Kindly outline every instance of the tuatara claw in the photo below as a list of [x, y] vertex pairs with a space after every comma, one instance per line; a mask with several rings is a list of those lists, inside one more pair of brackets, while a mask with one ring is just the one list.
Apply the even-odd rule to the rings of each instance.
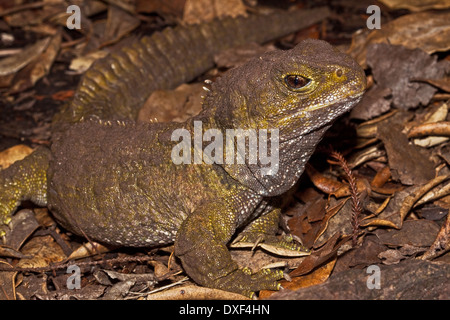
[[300, 244], [299, 244], [294, 241], [292, 236], [284, 236], [280, 238], [271, 235], [248, 233], [244, 233], [229, 246], [235, 248], [252, 248], [253, 251], [256, 247], [260, 247], [268, 251], [277, 255], [283, 256], [287, 256], [296, 257], [309, 255], [311, 253], [309, 249]]

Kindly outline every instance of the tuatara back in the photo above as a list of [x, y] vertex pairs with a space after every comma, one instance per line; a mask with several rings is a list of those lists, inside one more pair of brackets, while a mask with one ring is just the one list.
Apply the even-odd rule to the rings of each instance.
[[106, 120], [136, 119], [139, 109], [153, 91], [160, 89], [170, 89], [189, 81], [211, 68], [214, 64], [214, 55], [225, 49], [253, 42], [263, 43], [301, 29], [325, 19], [329, 14], [329, 10], [324, 7], [308, 10], [288, 11], [277, 11], [271, 14], [257, 14], [244, 17], [216, 19], [208, 23], [193, 25], [181, 25], [174, 28], [167, 28], [150, 36], [145, 36], [131, 45], [123, 48], [96, 62], [82, 77], [73, 99], [55, 118], [55, 123], [64, 122], [72, 123], [85, 119], [94, 118]]

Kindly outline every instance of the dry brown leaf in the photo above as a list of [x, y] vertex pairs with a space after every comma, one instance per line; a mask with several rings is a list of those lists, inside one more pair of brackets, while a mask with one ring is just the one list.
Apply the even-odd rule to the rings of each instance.
[[97, 253], [102, 253], [110, 251], [110, 249], [100, 244], [93, 242], [95, 246], [95, 250], [92, 246], [91, 243], [86, 243], [74, 250], [67, 259], [70, 260], [78, 259], [87, 257]]
[[20, 92], [24, 90], [33, 86], [38, 80], [47, 75], [59, 51], [61, 43], [61, 31], [56, 36], [52, 37], [50, 42], [47, 48], [31, 63], [17, 73], [15, 78], [14, 83], [10, 90], [10, 93], [15, 93]]
[[[315, 270], [311, 273], [300, 277], [294, 277], [291, 281], [283, 280], [280, 283], [283, 289], [295, 291], [296, 290], [325, 282], [329, 277], [336, 263], [336, 259], [335, 259]], [[259, 294], [259, 299], [266, 299], [270, 297], [274, 293], [278, 291], [262, 290]]]
[[427, 83], [439, 89], [448, 93], [449, 91], [450, 93], [450, 77], [445, 77], [441, 79], [435, 79], [417, 78], [413, 80], [418, 81], [419, 81]]
[[4, 76], [0, 76], [0, 88], [6, 88], [10, 87], [14, 79], [15, 74], [11, 74]]
[[17, 54], [0, 60], [0, 76], [5, 76], [16, 72], [24, 67], [39, 56], [48, 46], [51, 38], [47, 37], [38, 41], [32, 45], [25, 47], [21, 52]]
[[214, 57], [214, 61], [217, 68], [224, 68], [229, 69], [234, 68], [240, 66], [244, 64], [251, 59], [266, 52], [277, 49], [275, 46], [266, 47], [253, 42], [240, 46], [231, 48], [218, 53]]
[[329, 277], [336, 263], [337, 259], [333, 259], [333, 260], [315, 270], [310, 274], [300, 277], [296, 277], [292, 279], [292, 282], [282, 281], [282, 286], [286, 289], [295, 290], [313, 285], [319, 284], [325, 282]]
[[363, 150], [356, 152], [349, 156], [348, 163], [350, 168], [355, 168], [365, 163], [367, 163], [373, 160], [381, 159], [385, 156], [385, 152], [381, 145], [382, 144], [375, 144], [378, 140], [375, 138], [367, 139], [363, 138], [358, 140], [358, 145], [354, 148]]
[[[350, 197], [348, 197], [341, 200], [328, 208], [326, 214], [324, 218], [319, 225], [320, 227], [315, 235], [313, 244], [315, 248], [321, 247], [325, 242], [329, 242], [333, 237], [336, 234], [350, 226], [350, 217], [346, 215], [343, 209], [351, 204]], [[346, 213], [349, 213], [348, 209]]]
[[155, 277], [158, 279], [162, 279], [164, 277], [170, 272], [166, 265], [160, 261], [149, 261], [148, 264], [153, 266], [154, 270]]
[[[14, 300], [16, 299], [16, 295], [15, 288], [16, 287], [15, 282], [16, 272], [11, 272], [4, 271], [0, 272], [0, 299], [3, 300]], [[0, 266], [2, 266], [14, 267], [8, 263], [4, 261], [0, 260]]]
[[440, 122], [426, 123], [416, 126], [409, 131], [408, 136], [409, 138], [413, 138], [426, 136], [430, 135], [435, 136], [443, 136], [447, 137], [450, 136], [450, 122], [446, 121], [438, 121]]
[[381, 260], [382, 259], [383, 264], [389, 265], [398, 264], [401, 260], [405, 259], [405, 257], [399, 250], [389, 249], [385, 251], [380, 253], [378, 256]]
[[389, 166], [385, 166], [380, 170], [379, 170], [371, 182], [371, 186], [372, 186], [380, 188], [382, 187], [390, 180], [391, 176], [391, 172]]
[[218, 289], [214, 289], [196, 286], [197, 285], [186, 285], [151, 294], [147, 296], [147, 300], [250, 300], [242, 295], [235, 293], [224, 291]]
[[386, 121], [379, 124], [377, 130], [377, 135], [383, 142], [388, 158], [392, 176], [394, 180], [399, 180], [406, 185], [411, 185], [422, 184], [432, 179], [435, 175], [435, 168], [434, 163], [430, 160], [426, 149], [421, 148], [411, 143], [407, 137], [403, 132], [405, 122], [409, 116], [409, 113], [398, 112], [395, 116], [390, 118]]
[[22, 268], [31, 268], [48, 267], [52, 263], [63, 261], [66, 257], [66, 256], [61, 248], [54, 240], [51, 236], [45, 236], [41, 237], [34, 237], [29, 240], [23, 247], [21, 251], [22, 253], [33, 256], [30, 258], [26, 258], [22, 259], [18, 262], [16, 266]]
[[123, 282], [127, 281], [138, 282], [145, 282], [156, 283], [155, 277], [155, 273], [127, 273], [104, 269], [103, 272], [108, 275], [109, 278]]
[[313, 252], [312, 254], [306, 257], [298, 267], [289, 274], [292, 278], [293, 277], [304, 275], [308, 273], [318, 266], [319, 266], [328, 261], [336, 255], [339, 248], [348, 241], [351, 237], [347, 236], [341, 237], [340, 233], [335, 233], [325, 244], [325, 245], [318, 250]]
[[434, 188], [425, 194], [414, 206], [415, 207], [416, 207], [431, 201], [442, 198], [449, 195], [450, 193], [450, 182], [445, 185]]
[[426, 83], [415, 80], [419, 78], [431, 78], [438, 79], [443, 78], [446, 72], [450, 70], [450, 62], [445, 60], [438, 60], [437, 55], [430, 55], [419, 48], [414, 49], [410, 49], [400, 45], [392, 45], [384, 43], [375, 43], [367, 47], [367, 64], [371, 69], [372, 74], [378, 88], [390, 89], [392, 95], [385, 97], [381, 95], [379, 100], [389, 100], [396, 108], [403, 109], [414, 109], [420, 105], [427, 106], [437, 91], [436, 88]]
[[173, 0], [169, 1], [165, 0], [136, 0], [136, 12], [144, 12], [148, 13], [153, 12], [157, 12], [160, 14], [165, 14], [174, 15], [178, 17], [182, 17], [183, 12], [186, 0]]
[[342, 183], [334, 179], [329, 178], [323, 175], [319, 172], [311, 165], [307, 163], [305, 170], [312, 183], [313, 183], [315, 187], [327, 194], [333, 194], [343, 187], [345, 187], [346, 186]]
[[447, 214], [446, 220], [442, 225], [440, 230], [433, 243], [428, 250], [422, 257], [423, 260], [427, 260], [443, 254], [444, 253], [450, 250], [450, 214]]
[[185, 6], [184, 10], [183, 21], [189, 24], [192, 24], [210, 21], [216, 18], [219, 18], [227, 16], [236, 17], [242, 15], [246, 15], [246, 10], [244, 5], [241, 0], [230, 0], [226, 1], [220, 0], [186, 0]]
[[391, 102], [388, 98], [391, 96], [392, 92], [390, 88], [383, 88], [377, 85], [374, 85], [365, 93], [360, 103], [358, 103], [356, 107], [352, 109], [350, 115], [352, 119], [368, 120], [374, 118], [383, 114], [391, 109]]
[[71, 62], [70, 66], [69, 67], [70, 69], [75, 71], [78, 73], [83, 73], [88, 70], [93, 63], [99, 59], [106, 57], [109, 53], [108, 51], [104, 50], [97, 50], [86, 55], [74, 58]]
[[[358, 193], [367, 192], [371, 193], [370, 192], [370, 186], [369, 182], [365, 179], [363, 178], [359, 178], [356, 182], [357, 189]], [[350, 189], [349, 185], [343, 185], [342, 187], [330, 195], [332, 195], [337, 198], [340, 198], [352, 195]]]
[[[447, 134], [434, 134], [432, 128], [432, 132], [424, 134], [424, 132], [420, 129], [421, 125], [414, 127], [408, 132], [408, 137], [412, 137], [415, 133], [421, 133], [417, 135], [418, 137], [425, 136], [429, 136], [421, 139], [413, 139], [414, 144], [418, 145], [422, 147], [430, 147], [439, 144], [443, 142], [448, 141], [450, 134], [450, 128]], [[430, 125], [434, 127], [432, 124], [436, 124], [436, 126], [447, 118], [448, 110], [447, 103], [442, 103], [439, 107], [435, 108], [431, 108], [431, 111], [426, 115], [425, 120], [420, 124], [425, 125]]]
[[39, 15], [38, 13], [37, 15], [35, 10], [24, 10], [3, 17], [4, 20], [9, 26], [14, 27], [23, 27], [35, 22], [39, 23], [41, 19], [40, 20]]
[[102, 46], [109, 45], [115, 43], [128, 34], [133, 30], [139, 26], [140, 20], [133, 14], [131, 14], [113, 5], [108, 7], [108, 17], [106, 23], [105, 32], [102, 39]]
[[5, 245], [0, 245], [0, 257], [16, 258], [20, 258], [18, 259], [29, 257], [25, 255], [21, 253], [21, 252], [14, 249]]
[[28, 209], [23, 209], [18, 212], [12, 216], [11, 223], [11, 232], [7, 234], [7, 245], [8, 245], [15, 249], [19, 249], [24, 242], [39, 226], [39, 225], [32, 210]]
[[450, 49], [450, 25], [448, 22], [450, 19], [450, 11], [439, 12], [431, 11], [428, 11], [402, 16], [383, 25], [381, 29], [374, 30], [369, 33], [365, 32], [355, 33], [352, 40], [352, 44], [349, 50], [349, 54], [355, 58], [361, 66], [366, 66], [366, 55], [367, 47], [373, 43], [389, 43], [393, 45], [402, 45], [410, 49], [420, 48], [430, 54], [436, 52], [442, 52]]
[[402, 9], [406, 9], [415, 12], [423, 11], [433, 9], [445, 9], [450, 8], [450, 0], [379, 0], [388, 7], [393, 10]]
[[373, 219], [367, 219], [364, 223], [360, 223], [362, 227], [373, 226], [382, 226], [399, 229], [402, 227], [405, 218], [420, 199], [432, 189], [450, 178], [450, 175], [442, 175], [430, 180], [426, 184], [415, 187], [410, 187], [395, 194], [385, 209], [380, 215]]
[[83, 1], [83, 8], [82, 13], [86, 15], [88, 17], [98, 14], [104, 11], [106, 11], [108, 4], [105, 2], [99, 0], [89, 1], [88, 1], [80, 0]]
[[105, 2], [107, 2], [111, 5], [108, 7], [112, 7], [114, 6], [123, 10], [130, 13], [134, 14], [135, 12], [135, 0], [108, 0]]
[[386, 229], [378, 229], [374, 232], [381, 243], [390, 247], [402, 247], [408, 245], [408, 246], [423, 247], [427, 247], [431, 246], [439, 231], [439, 227], [436, 222], [424, 219], [420, 219], [418, 220], [408, 220], [404, 222], [400, 230]]
[[[2, 12], [3, 19], [11, 26], [18, 27], [25, 29], [30, 26], [37, 26], [47, 22], [55, 16], [65, 12], [68, 5], [64, 0], [52, 0], [48, 1], [34, 1], [22, 4], [25, 1], [14, 1], [16, 5]], [[78, 1], [75, 1], [77, 5], [82, 4]]]
[[201, 111], [202, 101], [201, 95], [204, 94], [203, 84], [199, 83], [195, 83], [193, 84], [182, 84], [174, 90], [158, 90], [153, 92], [147, 100], [142, 108], [140, 109], [137, 120], [141, 122], [151, 122], [155, 121], [160, 122], [168, 122], [172, 121], [181, 122], [197, 114]]
[[438, 176], [431, 180], [427, 183], [422, 186], [418, 187], [416, 191], [412, 194], [406, 198], [400, 210], [401, 224], [405, 218], [410, 211], [414, 204], [419, 200], [428, 192], [433, 188], [450, 178], [450, 175], [441, 175], [443, 176]]
[[310, 223], [312, 222], [321, 221], [323, 220], [325, 216], [327, 211], [326, 208], [327, 204], [327, 200], [321, 197], [318, 197], [312, 201], [305, 204], [305, 210], [304, 210], [307, 214], [307, 218]]
[[17, 145], [0, 152], [0, 169], [4, 169], [8, 167], [13, 163], [16, 161], [21, 160], [33, 152], [33, 149], [25, 145]]

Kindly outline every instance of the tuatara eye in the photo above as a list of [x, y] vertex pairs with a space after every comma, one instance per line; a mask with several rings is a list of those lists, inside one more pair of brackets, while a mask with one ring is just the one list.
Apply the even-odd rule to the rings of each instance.
[[304, 87], [309, 84], [311, 80], [307, 78], [303, 77], [299, 75], [289, 75], [285, 76], [284, 80], [287, 86], [291, 89], [299, 89]]

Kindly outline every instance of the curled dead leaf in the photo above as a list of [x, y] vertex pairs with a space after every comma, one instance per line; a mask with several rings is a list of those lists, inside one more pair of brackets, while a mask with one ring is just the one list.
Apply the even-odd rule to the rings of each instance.
[[338, 181], [326, 177], [317, 171], [313, 166], [308, 163], [306, 164], [305, 170], [312, 183], [320, 190], [327, 194], [333, 194], [346, 185]]
[[408, 1], [402, 0], [379, 0], [384, 4], [393, 10], [402, 9], [407, 9], [413, 12], [417, 12], [422, 11], [433, 9], [445, 9], [450, 8], [450, 0], [438, 0], [440, 1], [432, 0], [406, 0]]
[[288, 275], [294, 277], [307, 274], [314, 269], [319, 266], [333, 258], [337, 253], [338, 249], [351, 238], [348, 236], [341, 237], [341, 233], [336, 233], [327, 241], [325, 245], [318, 250], [314, 251], [310, 256], [306, 257], [300, 265]]
[[15, 162], [21, 160], [33, 152], [33, 149], [25, 145], [17, 145], [0, 152], [0, 169], [5, 169]]
[[439, 121], [441, 122], [427, 123], [419, 125], [418, 125], [412, 128], [408, 133], [408, 137], [410, 138], [414, 138], [428, 136], [430, 135], [435, 136], [444, 136], [449, 137], [450, 135], [450, 122], [446, 121]]
[[366, 66], [366, 57], [367, 47], [373, 43], [389, 43], [393, 45], [402, 45], [410, 49], [420, 48], [430, 54], [436, 52], [443, 52], [450, 49], [450, 43], [448, 40], [450, 37], [450, 26], [448, 22], [450, 19], [450, 11], [426, 11], [402, 16], [383, 25], [382, 29], [374, 30], [369, 33], [360, 32], [354, 34], [349, 52], [358, 62], [362, 66]]
[[[280, 283], [283, 289], [292, 290], [296, 290], [325, 282], [329, 277], [336, 263], [337, 259], [333, 259], [333, 260], [329, 262], [315, 270], [311, 273], [300, 277], [294, 277], [291, 281], [283, 280]], [[262, 290], [259, 295], [259, 299], [266, 299], [270, 297], [270, 296], [277, 291]]]
[[377, 172], [375, 176], [371, 182], [371, 186], [380, 188], [382, 187], [390, 180], [391, 176], [391, 172], [389, 166], [384, 166], [382, 169]]
[[19, 53], [15, 55], [0, 60], [0, 76], [5, 76], [16, 72], [24, 67], [39, 56], [48, 46], [51, 38], [49, 37], [39, 40], [35, 43], [25, 48]]
[[418, 187], [411, 187], [396, 193], [384, 212], [377, 217], [372, 219], [368, 219], [361, 223], [361, 227], [374, 226], [383, 226], [397, 229], [401, 229], [404, 220], [421, 198], [431, 190], [446, 180], [450, 179], [450, 175], [441, 175], [431, 180], [427, 183]]
[[450, 214], [447, 214], [446, 219], [441, 228], [435, 240], [428, 250], [425, 253], [422, 257], [423, 260], [428, 260], [441, 255], [450, 250]]
[[32, 258], [26, 258], [22, 259], [18, 262], [16, 266], [22, 268], [33, 268], [48, 267], [52, 263], [63, 261], [66, 257], [62, 249], [54, 240], [51, 236], [44, 236], [42, 237], [36, 237], [32, 238], [24, 245], [22, 249], [22, 253], [32, 255]]
[[202, 287], [194, 285], [186, 285], [151, 294], [147, 296], [147, 300], [249, 300], [245, 296], [235, 293], [224, 291], [218, 289], [214, 289]]
[[450, 78], [448, 77], [444, 77], [446, 78], [438, 79], [429, 79], [419, 78], [413, 79], [416, 81], [424, 82], [429, 84], [446, 92], [450, 92]]
[[242, 0], [230, 0], [226, 1], [218, 0], [187, 0], [185, 4], [184, 10], [183, 21], [189, 24], [193, 24], [203, 22], [210, 21], [215, 18], [218, 18], [226, 16], [236, 17], [242, 15], [246, 15], [246, 10]]
[[93, 248], [91, 243], [86, 243], [79, 247], [74, 251], [70, 255], [67, 259], [70, 260], [78, 259], [90, 256], [97, 253], [101, 253], [108, 252], [110, 249], [100, 244], [93, 242], [95, 246], [95, 248]]
[[47, 47], [29, 64], [18, 72], [15, 77], [14, 82], [12, 86], [9, 91], [11, 93], [15, 93], [20, 92], [34, 85], [38, 80], [47, 75], [59, 51], [61, 43], [61, 32], [58, 32], [55, 36], [51, 37]]
[[[0, 299], [3, 300], [15, 300], [16, 298], [16, 290], [15, 292], [16, 283], [15, 285], [16, 272], [12, 272], [4, 271], [5, 272], [0, 272]], [[4, 261], [0, 260], [0, 264], [1, 266], [5, 266], [5, 265], [12, 268], [13, 266], [8, 263]]]

